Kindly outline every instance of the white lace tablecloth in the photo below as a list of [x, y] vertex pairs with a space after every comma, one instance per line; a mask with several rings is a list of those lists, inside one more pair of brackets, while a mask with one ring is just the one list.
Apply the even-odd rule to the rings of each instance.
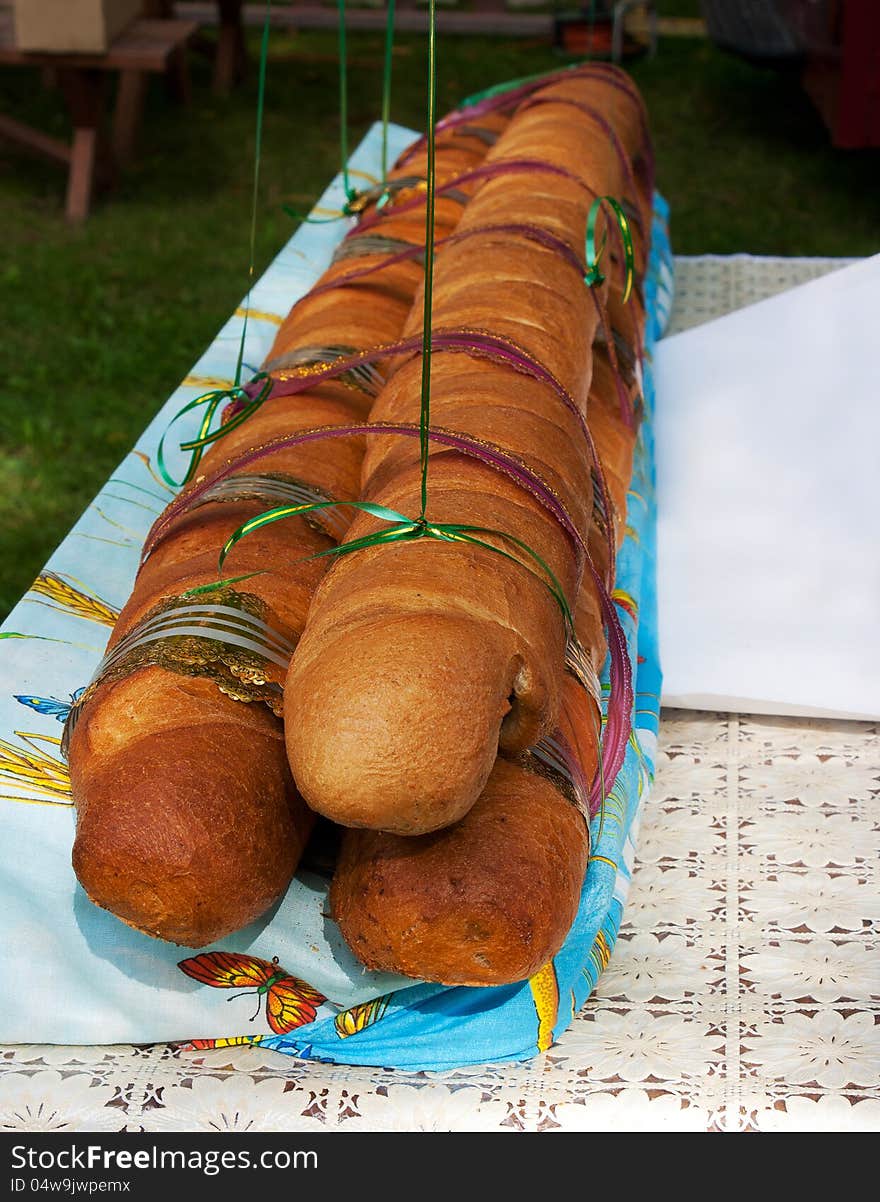
[[[250, 1047], [194, 1053], [174, 1045], [95, 1047], [10, 1046], [0, 1050], [0, 1130], [260, 1131], [359, 1130], [880, 1130], [880, 915], [877, 860], [880, 849], [880, 729], [874, 724], [664, 711], [655, 788], [645, 807], [636, 869], [620, 940], [596, 993], [554, 1048], [524, 1065], [490, 1066], [433, 1074], [321, 1065]], [[672, 330], [680, 330], [820, 275], [845, 261], [710, 256], [678, 259]]]

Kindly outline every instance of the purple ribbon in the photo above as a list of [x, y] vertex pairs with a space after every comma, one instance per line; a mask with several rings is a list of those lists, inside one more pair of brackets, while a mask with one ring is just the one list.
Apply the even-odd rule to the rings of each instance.
[[[538, 95], [530, 99], [522, 106], [524, 110], [546, 104], [560, 104], [575, 108], [584, 113], [598, 124], [612, 144], [621, 164], [627, 186], [631, 191], [634, 200], [639, 196], [639, 190], [630, 161], [615, 130], [604, 116], [593, 106], [573, 98]], [[633, 224], [638, 226], [640, 233], [644, 233], [643, 225], [640, 214], [636, 212], [633, 217]]]
[[591, 806], [598, 806], [602, 800], [603, 784], [607, 782], [609, 789], [624, 761], [628, 741], [631, 733], [634, 698], [632, 668], [625, 635], [614, 603], [591, 558], [587, 558], [587, 568], [593, 578], [600, 601], [607, 634], [611, 660], [610, 689], [606, 713], [606, 723], [602, 739], [602, 773], [597, 775], [590, 794]]
[[[363, 425], [320, 427], [281, 437], [243, 454], [209, 478], [189, 489], [169, 505], [150, 530], [144, 545], [142, 563], [168, 533], [170, 525], [181, 515], [197, 504], [204, 494], [221, 481], [271, 454], [311, 442], [334, 438], [356, 436], [397, 435], [419, 438], [420, 430], [417, 424], [377, 423]], [[572, 540], [578, 551], [588, 556], [587, 543], [563, 504], [540, 476], [515, 456], [492, 444], [471, 438], [456, 432], [435, 428], [428, 431], [428, 438], [432, 441], [459, 451], [488, 465], [508, 476], [525, 489], [554, 516]]]
[[[612, 782], [622, 764], [631, 728], [633, 697], [632, 670], [627, 651], [626, 638], [612, 599], [591, 558], [584, 538], [565, 508], [541, 477], [515, 457], [499, 448], [451, 431], [433, 429], [428, 431], [428, 439], [476, 459], [501, 472], [523, 487], [557, 519], [583, 557], [597, 590], [607, 631], [612, 670], [606, 724], [603, 739], [603, 778]], [[417, 424], [372, 423], [367, 425], [321, 427], [282, 437], [246, 453], [176, 499], [153, 526], [146, 539], [142, 556], [142, 563], [169, 531], [170, 525], [220, 482], [275, 452], [311, 442], [340, 437], [398, 435], [419, 438], [421, 433]], [[591, 794], [591, 804], [598, 804], [602, 798], [602, 780], [596, 779]]]
[[[462, 185], [481, 180], [494, 178], [508, 174], [526, 171], [555, 175], [573, 182], [594, 197], [598, 194], [587, 185], [576, 174], [561, 166], [541, 160], [523, 159], [511, 159], [502, 162], [487, 164], [469, 171], [443, 184], [438, 184], [435, 190], [437, 197], [459, 189]], [[358, 232], [362, 232], [380, 223], [384, 214], [399, 214], [417, 208], [426, 203], [426, 194], [422, 194], [414, 198], [367, 214], [361, 221], [357, 228]]]
[[[613, 579], [616, 549], [611, 519], [612, 509], [607, 481], [586, 418], [566, 388], [552, 373], [526, 352], [508, 340], [480, 331], [461, 330], [457, 331], [434, 331], [432, 338], [432, 351], [468, 353], [502, 363], [549, 386], [565, 406], [577, 419], [598, 478], [606, 521], [606, 539], [609, 555], [609, 572]], [[385, 358], [419, 353], [422, 348], [422, 335], [415, 335], [401, 341], [340, 358], [327, 366], [289, 380], [278, 380], [273, 386], [269, 399], [297, 395], [323, 382], [336, 378], [357, 365], [371, 363]], [[629, 409], [629, 396], [624, 387], [622, 394]], [[253, 386], [247, 384], [245, 392]]]
[[[634, 85], [630, 84], [628, 78], [624, 73], [603, 64], [592, 63], [548, 73], [539, 79], [530, 81], [508, 91], [494, 95], [465, 108], [454, 110], [436, 124], [435, 129], [438, 135], [487, 114], [516, 104], [522, 99], [541, 89], [574, 77], [601, 77], [604, 82], [620, 91], [625, 92], [638, 106], [644, 128], [645, 141], [649, 144], [642, 100]], [[398, 161], [398, 168], [406, 164], [425, 144], [424, 136], [405, 151]]]
[[[437, 249], [465, 240], [476, 235], [500, 234], [525, 237], [561, 255], [582, 276], [587, 269], [576, 252], [560, 238], [537, 226], [523, 223], [506, 223], [479, 227], [446, 236], [435, 243]], [[314, 287], [306, 296], [310, 298], [328, 291], [353, 283], [396, 263], [419, 258], [426, 252], [421, 244], [415, 244], [384, 258], [381, 262], [357, 269]]]

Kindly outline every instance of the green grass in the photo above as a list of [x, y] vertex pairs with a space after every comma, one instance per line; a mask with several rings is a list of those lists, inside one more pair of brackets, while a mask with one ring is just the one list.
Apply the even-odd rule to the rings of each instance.
[[[153, 81], [137, 164], [82, 229], [70, 229], [62, 219], [64, 173], [5, 145], [0, 146], [0, 283], [3, 318], [0, 366], [0, 614], [19, 598], [42, 563], [230, 313], [245, 291], [256, 74], [228, 100], [211, 96], [206, 64], [193, 60], [194, 104], [188, 112], [173, 107], [159, 81]], [[651, 113], [660, 185], [672, 203], [674, 248], [685, 253], [744, 251], [796, 255], [863, 255], [880, 251], [880, 157], [872, 152], [834, 152], [818, 117], [793, 77], [757, 70], [701, 42], [668, 39], [655, 59], [632, 66]], [[306, 210], [338, 167], [337, 80], [333, 34], [276, 35], [271, 46], [256, 266], [262, 270], [291, 234], [293, 225], [280, 209], [283, 200]], [[452, 38], [440, 40], [440, 108], [490, 83], [559, 65], [550, 46], [531, 42]], [[0, 69], [0, 109], [62, 136], [67, 131], [62, 104], [29, 72]], [[381, 40], [377, 35], [351, 35], [351, 145], [379, 113]], [[423, 44], [403, 37], [397, 49], [393, 118], [420, 127], [424, 110]]]

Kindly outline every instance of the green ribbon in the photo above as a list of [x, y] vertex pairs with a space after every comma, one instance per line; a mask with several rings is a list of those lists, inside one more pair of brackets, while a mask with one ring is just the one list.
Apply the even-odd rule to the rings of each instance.
[[[390, 105], [395, 16], [395, 0], [388, 0], [386, 21], [383, 76], [382, 115], [382, 149], [381, 153], [382, 175], [383, 185], [387, 179], [388, 130], [390, 119]], [[387, 200], [387, 193], [378, 206], [382, 207]]]
[[[189, 402], [174, 416], [162, 436], [157, 449], [157, 467], [164, 481], [172, 488], [181, 488], [192, 480], [206, 448], [241, 425], [260, 408], [271, 392], [273, 381], [265, 371], [255, 374], [251, 383], [262, 380], [262, 387], [255, 398], [250, 397], [243, 385], [236, 383], [226, 389], [211, 390]], [[178, 444], [181, 452], [191, 452], [191, 458], [183, 478], [178, 481], [171, 476], [166, 465], [164, 450], [165, 440], [174, 424], [188, 413], [203, 405], [207, 407], [197, 435], [194, 439]], [[224, 401], [242, 401], [246, 403], [239, 412], [211, 433], [211, 425], [218, 409]]]
[[595, 240], [597, 222], [603, 203], [607, 203], [611, 207], [613, 215], [620, 229], [624, 247], [626, 275], [622, 299], [625, 304], [631, 296], [634, 278], [634, 248], [630, 224], [622, 205], [613, 196], [600, 196], [594, 200], [589, 211], [586, 229], [585, 246], [585, 256], [587, 271], [584, 277], [585, 283], [590, 287], [601, 285], [606, 278], [599, 268], [599, 261], [604, 251], [607, 240], [607, 232], [603, 231], [602, 239], [597, 252]]
[[[280, 506], [258, 515], [242, 525], [229, 537], [220, 554], [218, 568], [220, 572], [228, 554], [242, 538], [274, 522], [332, 507], [347, 507], [366, 513], [388, 523], [388, 528], [313, 554], [306, 560], [345, 555], [376, 546], [425, 539], [473, 545], [493, 552], [526, 569], [547, 587], [560, 609], [567, 631], [574, 631], [573, 617], [562, 585], [547, 562], [522, 540], [504, 531], [462, 523], [433, 523], [427, 517], [429, 455], [432, 321], [436, 173], [435, 162], [436, 65], [435, 0], [429, 0], [427, 179], [423, 332], [420, 420], [421, 507], [419, 517], [413, 520], [390, 508], [370, 502], [338, 502], [332, 501]], [[477, 535], [503, 540], [525, 554], [540, 571], [514, 554]], [[212, 436], [204, 435], [189, 445], [195, 448], [219, 436], [218, 432]], [[340, 28], [344, 22], [344, 0], [340, 0]], [[340, 38], [340, 58], [344, 64], [344, 37]], [[347, 110], [343, 107], [343, 130]], [[342, 101], [346, 90], [342, 86], [340, 95]]]
[[338, 0], [338, 10], [339, 16], [338, 29], [339, 77], [340, 134], [341, 169], [343, 178], [343, 186], [346, 197], [346, 205], [342, 207], [344, 213], [346, 208], [357, 196], [356, 190], [351, 188], [348, 171], [348, 86], [346, 20], [346, 9], [345, 0]]
[[[346, 202], [342, 211], [345, 216], [356, 215], [360, 193], [350, 186], [348, 170], [348, 67], [346, 33], [346, 13], [345, 0], [338, 0], [339, 18], [340, 102], [341, 133], [340, 137], [341, 165]], [[389, 0], [387, 7], [384, 52], [382, 105], [382, 184], [387, 181], [387, 150], [390, 104], [395, 13], [395, 0]], [[387, 194], [379, 201], [379, 208], [387, 201]]]
[[358, 509], [386, 521], [407, 523], [407, 519], [402, 514], [383, 506], [367, 502], [339, 502], [327, 501], [275, 507], [258, 515], [242, 525], [228, 539], [221, 551], [218, 566], [221, 569], [228, 554], [242, 538], [270, 524], [289, 517], [305, 515], [307, 513], [332, 507], [345, 507]]
[[255, 145], [250, 232], [250, 246], [248, 276], [248, 288], [234, 382], [236, 389], [240, 384], [251, 296], [255, 270], [255, 259], [257, 208], [262, 151], [263, 121], [265, 102], [265, 93], [272, 0], [268, 0], [263, 25], [259, 65], [257, 106], [255, 136]]
[[[333, 507], [353, 508], [390, 523], [388, 528], [305, 557], [306, 561], [326, 557], [340, 556], [376, 546], [405, 541], [414, 541], [425, 538], [448, 542], [464, 542], [489, 550], [524, 568], [546, 585], [560, 608], [567, 630], [574, 631], [573, 616], [563, 588], [555, 574], [543, 558], [523, 541], [505, 531], [468, 524], [450, 523], [433, 523], [422, 517], [413, 521], [397, 511], [375, 503], [353, 501], [349, 502], [320, 502], [291, 506], [281, 506], [264, 512], [245, 523], [230, 536], [221, 551], [217, 568], [221, 570], [228, 554], [243, 537], [277, 521]], [[516, 556], [473, 535], [488, 535], [511, 543], [535, 562], [543, 573], [544, 577]], [[202, 586], [202, 592], [220, 585]]]
[[467, 97], [459, 102], [458, 108], [463, 109], [474, 106], [486, 100], [534, 82], [560, 75], [567, 71], [577, 70], [590, 60], [585, 60], [551, 71], [544, 71], [497, 84]]
[[535, 82], [547, 76], [549, 72], [540, 72], [525, 77], [521, 77], [494, 85], [479, 92], [469, 95], [459, 102], [458, 108], [463, 109], [475, 106], [483, 101], [513, 90], [530, 83]]
[[228, 578], [222, 579], [201, 586], [197, 586], [187, 590], [181, 594], [181, 598], [195, 597], [222, 589], [253, 578], [266, 573], [269, 569], [263, 569]]
[[[256, 230], [265, 102], [265, 93], [272, 0], [267, 0], [262, 32], [259, 66], [254, 159], [251, 205], [249, 251], [248, 285], [233, 384], [229, 389], [212, 390], [203, 394], [187, 404], [173, 417], [160, 441], [157, 452], [157, 466], [166, 484], [173, 488], [182, 487], [193, 478], [205, 448], [216, 440], [239, 426], [260, 407], [269, 394], [273, 383], [264, 371], [254, 376], [253, 382], [261, 379], [265, 381], [257, 397], [252, 400], [241, 383], [251, 295], [255, 271]], [[166, 468], [164, 452], [165, 439], [171, 428], [182, 416], [203, 405], [207, 406], [197, 438], [180, 444], [180, 450], [192, 452], [186, 473], [181, 481], [175, 481]], [[224, 401], [245, 401], [244, 408], [216, 431], [209, 431], [217, 410]]]
[[[338, 216], [317, 218], [299, 212], [289, 205], [283, 204], [282, 209], [291, 218], [307, 224], [325, 224], [358, 214], [362, 208], [362, 193], [351, 186], [348, 165], [349, 156], [348, 135], [348, 67], [345, 0], [338, 0], [339, 23], [338, 30], [339, 65], [340, 140], [341, 171], [346, 199]], [[387, 181], [388, 130], [390, 119], [390, 107], [395, 14], [395, 0], [389, 0], [387, 7], [383, 70], [381, 162], [381, 179], [383, 184]], [[377, 207], [382, 209], [388, 200], [388, 194], [384, 193], [377, 202]]]
[[426, 200], [425, 269], [423, 320], [423, 346], [421, 372], [420, 433], [421, 497], [420, 522], [426, 521], [429, 447], [431, 368], [433, 282], [435, 250], [434, 244], [435, 226], [436, 149], [435, 121], [436, 117], [436, 67], [435, 0], [429, 0], [428, 57], [427, 193]]

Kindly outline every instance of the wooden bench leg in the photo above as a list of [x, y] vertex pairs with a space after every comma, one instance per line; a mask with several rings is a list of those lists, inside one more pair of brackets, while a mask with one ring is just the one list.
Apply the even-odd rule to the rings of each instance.
[[123, 167], [129, 165], [134, 157], [137, 137], [140, 126], [148, 83], [147, 73], [139, 71], [122, 71], [120, 75], [113, 125], [113, 151], [117, 162]]
[[66, 215], [70, 221], [79, 222], [88, 216], [95, 187], [99, 173], [108, 178], [112, 171], [112, 161], [103, 144], [101, 127], [104, 102], [103, 72], [76, 68], [59, 69], [59, 82], [69, 109], [75, 131], [71, 151], [66, 207]]
[[71, 159], [71, 147], [68, 143], [45, 134], [0, 112], [0, 137], [6, 138], [27, 149], [42, 155], [51, 160], [69, 166]]
[[80, 127], [75, 130], [72, 148], [66, 200], [66, 215], [69, 221], [76, 223], [84, 221], [89, 216], [94, 186], [97, 158], [97, 147], [98, 133], [95, 128]]

